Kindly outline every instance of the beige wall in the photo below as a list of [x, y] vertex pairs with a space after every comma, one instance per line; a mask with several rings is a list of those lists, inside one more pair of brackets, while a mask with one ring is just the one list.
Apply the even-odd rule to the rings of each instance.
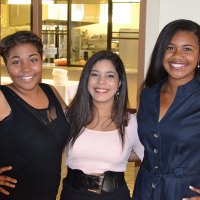
[[2, 12], [1, 21], [1, 38], [5, 37], [5, 36], [20, 30], [30, 30], [30, 6], [26, 5], [15, 5], [1, 4], [1, 14]]

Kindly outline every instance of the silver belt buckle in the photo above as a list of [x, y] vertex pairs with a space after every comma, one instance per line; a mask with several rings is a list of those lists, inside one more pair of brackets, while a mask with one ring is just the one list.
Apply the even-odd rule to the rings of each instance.
[[93, 192], [99, 194], [101, 194], [102, 190], [103, 182], [104, 178], [104, 174], [99, 174], [101, 175], [94, 175], [96, 176], [100, 179], [99, 180], [97, 184], [99, 186], [98, 189], [88, 189], [88, 191]]

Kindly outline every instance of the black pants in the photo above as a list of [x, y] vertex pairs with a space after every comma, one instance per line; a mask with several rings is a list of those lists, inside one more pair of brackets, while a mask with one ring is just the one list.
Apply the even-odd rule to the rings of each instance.
[[16, 185], [16, 188], [13, 188], [13, 191], [16, 190], [15, 193], [11, 191], [10, 195], [5, 195], [1, 193], [0, 194], [0, 200], [56, 200], [56, 193], [50, 194], [52, 193], [48, 194], [38, 194], [36, 190], [34, 193], [30, 193], [25, 191], [20, 191], [17, 187]]
[[71, 186], [71, 181], [68, 177], [64, 179], [63, 180], [63, 188], [61, 194], [60, 200], [130, 200], [130, 192], [128, 188], [126, 183], [115, 190], [117, 191], [109, 192], [102, 192], [101, 194], [97, 194], [92, 192], [87, 191], [83, 191], [75, 189]]

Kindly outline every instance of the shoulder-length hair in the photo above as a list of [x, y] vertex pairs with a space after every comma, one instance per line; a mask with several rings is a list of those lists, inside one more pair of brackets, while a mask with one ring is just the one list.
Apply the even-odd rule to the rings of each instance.
[[163, 79], [167, 78], [168, 75], [166, 71], [163, 66], [163, 60], [166, 49], [173, 36], [178, 32], [181, 31], [185, 31], [192, 32], [196, 37], [200, 47], [200, 26], [196, 23], [190, 20], [183, 19], [179, 19], [171, 22], [165, 26], [162, 30], [159, 35], [152, 53], [150, 62], [145, 81], [144, 82], [142, 87], [150, 87]]
[[71, 124], [71, 134], [69, 138], [70, 145], [73, 145], [76, 140], [80, 135], [83, 131], [84, 127], [91, 122], [94, 118], [94, 110], [92, 98], [88, 91], [88, 82], [91, 71], [93, 67], [97, 62], [105, 59], [111, 61], [115, 68], [117, 72], [119, 77], [119, 81], [121, 81], [121, 84], [119, 88], [119, 94], [118, 98], [114, 98], [114, 102], [111, 115], [111, 120], [115, 123], [121, 137], [122, 144], [124, 140], [124, 136], [125, 126], [127, 126], [127, 105], [128, 99], [127, 86], [127, 82], [125, 70], [123, 63], [119, 56], [111, 51], [103, 50], [92, 55], [87, 62], [83, 70], [81, 75], [79, 84], [76, 95], [70, 104], [68, 109], [67, 116]]

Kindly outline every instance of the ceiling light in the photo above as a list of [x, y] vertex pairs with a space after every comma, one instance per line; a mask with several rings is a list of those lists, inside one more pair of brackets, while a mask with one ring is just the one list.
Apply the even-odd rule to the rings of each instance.
[[[31, 0], [8, 0], [8, 4], [31, 4]], [[42, 4], [52, 4], [55, 2], [52, 0], [42, 0]]]

